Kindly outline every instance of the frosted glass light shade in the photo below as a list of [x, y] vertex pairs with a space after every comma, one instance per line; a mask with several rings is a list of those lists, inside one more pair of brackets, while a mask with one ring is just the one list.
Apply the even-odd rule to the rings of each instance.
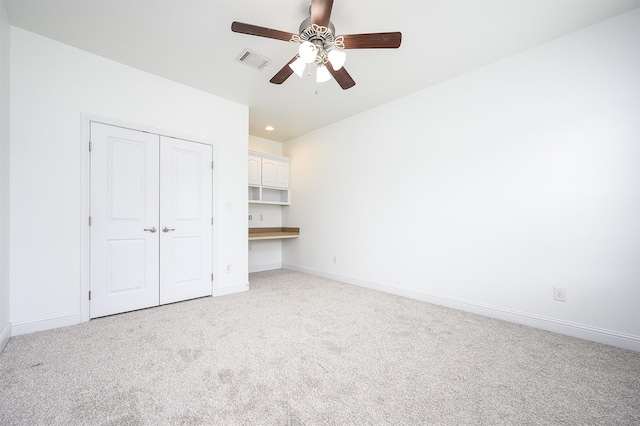
[[331, 75], [327, 68], [323, 65], [319, 65], [317, 68], [316, 78], [316, 82], [320, 83], [328, 81], [331, 77]]
[[310, 63], [315, 61], [317, 53], [317, 49], [315, 45], [308, 41], [305, 41], [300, 44], [299, 51], [299, 55], [305, 63]]
[[289, 64], [289, 66], [294, 72], [294, 73], [300, 77], [302, 77], [306, 66], [306, 64], [301, 58], [297, 58], [293, 63]]
[[346, 53], [338, 50], [332, 50], [328, 52], [328, 59], [332, 66], [335, 71], [339, 70], [344, 64], [346, 60]]

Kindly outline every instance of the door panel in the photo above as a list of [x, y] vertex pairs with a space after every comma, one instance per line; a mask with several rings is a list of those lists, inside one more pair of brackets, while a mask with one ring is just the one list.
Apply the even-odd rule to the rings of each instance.
[[212, 211], [212, 146], [161, 136], [160, 169], [161, 167], [160, 227], [167, 230], [160, 233], [161, 242], [160, 263], [162, 273], [160, 279], [160, 304], [212, 295], [212, 227], [211, 223]]
[[108, 294], [113, 294], [143, 290], [145, 286], [144, 268], [140, 268], [139, 265], [144, 265], [145, 261], [145, 239], [121, 239], [116, 241], [108, 241], [108, 253], [107, 266], [108, 274], [107, 281], [108, 289]]
[[171, 239], [173, 246], [173, 263], [175, 266], [173, 282], [178, 285], [198, 280], [201, 269], [201, 256], [191, 256], [192, 253], [200, 254], [202, 251], [202, 238], [198, 237], [175, 237]]
[[138, 141], [110, 138], [107, 146], [109, 182], [107, 182], [110, 214], [110, 219], [144, 219], [147, 184], [146, 167], [146, 156], [148, 152], [146, 145]]
[[146, 133], [91, 122], [91, 211], [90, 282], [91, 294], [90, 317], [93, 318], [158, 305], [159, 299], [159, 232], [152, 233], [144, 229], [159, 228], [159, 136]]

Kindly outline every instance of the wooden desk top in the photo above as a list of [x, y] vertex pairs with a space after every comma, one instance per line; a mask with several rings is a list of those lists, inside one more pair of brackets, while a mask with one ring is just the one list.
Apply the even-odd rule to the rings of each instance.
[[293, 238], [299, 237], [299, 228], [283, 227], [267, 227], [263, 228], [248, 228], [248, 239], [251, 240], [278, 239]]

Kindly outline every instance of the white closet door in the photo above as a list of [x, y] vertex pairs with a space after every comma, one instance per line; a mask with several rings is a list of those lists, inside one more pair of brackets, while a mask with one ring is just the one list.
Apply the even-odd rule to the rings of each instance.
[[160, 303], [164, 304], [193, 298], [212, 295], [212, 146], [161, 136], [160, 169], [161, 180], [160, 185], [160, 237], [161, 241], [160, 262], [161, 273], [160, 282]]
[[159, 136], [123, 128], [91, 123], [91, 208], [90, 285], [91, 291], [90, 314], [92, 318], [159, 305], [159, 299], [159, 200]]

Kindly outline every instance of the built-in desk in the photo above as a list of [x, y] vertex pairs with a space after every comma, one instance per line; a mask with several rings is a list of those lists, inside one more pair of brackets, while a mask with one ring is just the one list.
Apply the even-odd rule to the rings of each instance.
[[267, 227], [263, 228], [248, 228], [248, 240], [282, 239], [291, 238], [295, 238], [299, 237], [299, 228], [281, 227]]

